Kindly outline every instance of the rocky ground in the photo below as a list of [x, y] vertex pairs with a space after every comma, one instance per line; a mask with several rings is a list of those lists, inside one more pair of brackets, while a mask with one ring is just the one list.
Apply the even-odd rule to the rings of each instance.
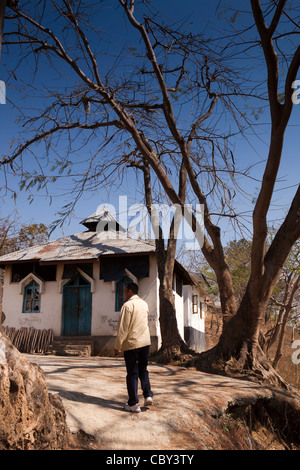
[[53, 450], [66, 447], [69, 441], [69, 432], [66, 422], [66, 416], [62, 401], [58, 395], [49, 394], [43, 372], [39, 367], [31, 364], [0, 332], [0, 450]]

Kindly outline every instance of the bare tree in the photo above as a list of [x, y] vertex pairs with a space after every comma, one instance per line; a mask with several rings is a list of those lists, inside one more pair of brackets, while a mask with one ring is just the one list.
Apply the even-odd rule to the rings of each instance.
[[[27, 149], [31, 149], [34, 143], [46, 141], [47, 146], [51, 145], [50, 136], [73, 131], [89, 131], [100, 140], [97, 130], [104, 129], [102, 150], [116, 139], [123, 139], [120, 149], [123, 154], [122, 161], [126, 163], [134, 155], [141, 155], [145, 177], [150, 181], [150, 167], [156, 175], [167, 196], [173, 202], [184, 208], [187, 189], [187, 168], [183, 153], [196, 160], [196, 164], [205, 177], [206, 185], [210, 181], [215, 190], [219, 187], [225, 201], [227, 188], [217, 173], [218, 166], [217, 159], [218, 154], [223, 162], [222, 169], [234, 171], [226, 156], [227, 149], [222, 147], [225, 136], [212, 127], [200, 128], [212, 115], [218, 101], [225, 101], [226, 94], [221, 89], [230, 89], [233, 85], [234, 74], [222, 64], [220, 56], [208, 47], [202, 37], [193, 37], [160, 25], [152, 18], [146, 16], [144, 25], [138, 22], [133, 15], [134, 3], [130, 6], [120, 1], [130, 23], [141, 36], [146, 51], [129, 77], [117, 82], [111, 80], [110, 71], [104, 79], [100, 78], [100, 68], [87, 37], [81, 26], [78, 13], [73, 10], [72, 2], [63, 1], [60, 6], [53, 2], [57, 11], [72, 30], [78, 40], [84, 67], [79, 65], [80, 60], [73, 57], [54, 32], [20, 10], [18, 20], [23, 26], [16, 34], [21, 45], [31, 43], [35, 56], [44, 53], [51, 59], [53, 55], [69, 65], [82, 85], [65, 95], [56, 92], [52, 105], [39, 116], [29, 121], [31, 126], [37, 124], [37, 130], [33, 137], [19, 145], [11, 155], [4, 158], [2, 164], [8, 163], [15, 166], [17, 157], [23, 157]], [[163, 250], [163, 240], [159, 242], [161, 313], [163, 348], [167, 355], [177, 356], [184, 344], [177, 331], [173, 293], [173, 276], [176, 238], [169, 239], [167, 251]], [[198, 114], [186, 136], [181, 135], [174, 113], [172, 101], [183, 106], [185, 101], [194, 105]], [[80, 183], [80, 195], [87, 182], [93, 179], [99, 183], [99, 176], [112, 165], [112, 160], [92, 168], [92, 163], [100, 151], [97, 151]], [[41, 185], [46, 180], [39, 174], [32, 180], [32, 174], [24, 174], [23, 185], [28, 187], [33, 184]], [[192, 144], [200, 142], [202, 162], [192, 149]], [[206, 144], [213, 158], [206, 157], [204, 150]], [[10, 35], [5, 44], [15, 43], [15, 38]], [[146, 200], [151, 197], [145, 180]], [[119, 156], [115, 160], [115, 168], [119, 167], [120, 161]], [[65, 214], [75, 205], [72, 201]], [[173, 188], [178, 179], [178, 189]], [[170, 180], [170, 171], [175, 175]], [[79, 106], [84, 107], [84, 112], [80, 111]], [[210, 219], [206, 208], [206, 219]], [[66, 165], [60, 161], [60, 168]], [[124, 140], [123, 134], [130, 136]], [[225, 318], [229, 315], [226, 309]]]
[[270, 2], [275, 10], [269, 28], [266, 24], [259, 0], [251, 0], [253, 15], [262, 47], [268, 74], [268, 92], [271, 120], [271, 135], [269, 151], [259, 195], [253, 213], [253, 237], [251, 255], [251, 272], [246, 291], [236, 314], [229, 323], [225, 325], [219, 342], [215, 349], [207, 354], [210, 359], [219, 357], [226, 361], [232, 361], [228, 364], [235, 368], [247, 369], [262, 377], [276, 380], [276, 374], [271, 368], [259, 344], [259, 336], [263, 317], [273, 290], [277, 282], [285, 261], [293, 245], [300, 236], [300, 186], [299, 186], [286, 217], [277, 232], [266, 253], [267, 229], [267, 216], [282, 155], [283, 142], [287, 125], [289, 121], [293, 106], [292, 97], [293, 90], [292, 85], [295, 79], [300, 63], [300, 46], [297, 47], [291, 60], [288, 65], [284, 90], [284, 103], [279, 102], [278, 79], [278, 57], [274, 43], [274, 35], [280, 20], [285, 13], [286, 1]]
[[0, 5], [0, 58], [1, 56], [2, 37], [3, 33], [4, 21], [6, 7], [12, 8], [11, 7], [17, 8], [19, 1], [17, 0], [1, 0]]
[[[155, 357], [161, 362], [168, 362], [172, 359], [181, 359], [181, 354], [193, 354], [193, 350], [190, 350], [179, 333], [176, 316], [175, 300], [173, 293], [173, 285], [175, 258], [177, 243], [177, 222], [181, 215], [175, 213], [171, 222], [169, 236], [168, 240], [165, 240], [163, 232], [153, 199], [150, 167], [147, 161], [127, 159], [129, 165], [143, 172], [144, 183], [145, 201], [147, 210], [156, 232], [155, 242], [156, 246], [156, 255], [158, 268], [159, 286], [159, 297], [160, 313], [159, 318], [162, 341], [161, 349]], [[180, 169], [178, 192], [184, 200], [186, 193], [187, 173], [183, 164]]]
[[[253, 238], [251, 256], [251, 274], [245, 293], [239, 306], [236, 302], [232, 279], [225, 257], [221, 237], [221, 230], [213, 221], [212, 213], [200, 174], [215, 175], [215, 151], [218, 139], [222, 137], [216, 130], [207, 137], [201, 132], [203, 125], [212, 115], [218, 103], [226, 104], [225, 97], [231, 95], [223, 90], [232, 87], [231, 94], [237, 96], [230, 73], [221, 76], [220, 69], [210, 56], [206, 43], [200, 38], [162, 27], [155, 19], [145, 15], [143, 22], [137, 19], [134, 0], [119, 0], [129, 23], [138, 34], [145, 51], [139, 71], [122, 83], [114, 81], [110, 73], [101, 78], [99, 64], [79, 20], [78, 11], [74, 11], [73, 2], [63, 0], [60, 5], [53, 1], [53, 5], [67, 24], [65, 31], [74, 30], [87, 66], [82, 67], [82, 57], [73, 57], [64, 44], [52, 30], [23, 11], [18, 13], [19, 29], [14, 33], [21, 43], [33, 40], [35, 54], [45, 53], [61, 60], [70, 67], [80, 81], [81, 87], [64, 97], [57, 94], [57, 100], [41, 115], [30, 121], [30, 125], [38, 123], [40, 131], [17, 147], [10, 155], [3, 158], [2, 164], [14, 163], [35, 143], [60, 133], [76, 129], [94, 131], [106, 128], [106, 139], [129, 135], [131, 152], [136, 150], [153, 170], [171, 203], [184, 207], [185, 199], [175, 187], [170, 170], [171, 165], [180, 168], [184, 167], [191, 188], [197, 200], [204, 208], [204, 223], [206, 231], [202, 248], [205, 258], [215, 272], [219, 288], [223, 317], [223, 330], [219, 343], [215, 348], [200, 355], [196, 362], [197, 366], [211, 370], [213, 364], [226, 371], [238, 369], [269, 380], [280, 381], [261, 349], [258, 341], [262, 319], [270, 297], [284, 263], [294, 243], [300, 235], [300, 187], [296, 193], [287, 215], [266, 253], [267, 217], [282, 155], [283, 140], [292, 110], [292, 84], [299, 68], [300, 48], [296, 49], [289, 63], [285, 81], [284, 102], [279, 99], [278, 82], [278, 60], [274, 36], [283, 15], [291, 21], [287, 12], [285, 0], [276, 1], [268, 0], [264, 15], [259, 0], [251, 0], [252, 11], [268, 74], [268, 100], [271, 118], [271, 133], [270, 148], [259, 194], [253, 213]], [[177, 118], [173, 102], [185, 94], [197, 102], [195, 119], [184, 127]], [[204, 158], [197, 143], [206, 141], [210, 146], [211, 165], [205, 172]], [[157, 92], [151, 95], [148, 88], [142, 88], [137, 76], [143, 76]], [[100, 117], [96, 122], [88, 119], [91, 106], [96, 106]], [[187, 72], [187, 65], [190, 58], [198, 71], [191, 77]], [[78, 104], [83, 104], [87, 117], [82, 121], [78, 112]], [[234, 163], [230, 169], [229, 158], [223, 158], [224, 166], [233, 173]], [[183, 88], [184, 78], [194, 85], [188, 90]], [[191, 224], [194, 230], [200, 226], [194, 215]], [[265, 22], [267, 13], [272, 17], [269, 28]], [[65, 110], [67, 118], [61, 119], [61, 110]], [[160, 134], [168, 136], [168, 140], [155, 137]], [[201, 61], [195, 53], [195, 49], [201, 51]], [[214, 178], [213, 193], [216, 188], [215, 182], [220, 180]], [[220, 214], [224, 215], [223, 205]]]

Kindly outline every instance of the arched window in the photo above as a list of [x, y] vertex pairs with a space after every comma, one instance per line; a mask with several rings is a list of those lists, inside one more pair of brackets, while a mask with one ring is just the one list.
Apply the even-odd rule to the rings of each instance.
[[36, 281], [32, 280], [26, 287], [25, 285], [24, 294], [23, 309], [23, 313], [39, 313], [40, 311], [40, 287], [38, 283]]
[[124, 291], [125, 286], [127, 283], [134, 282], [128, 276], [124, 276], [123, 278], [116, 283], [116, 290], [115, 309], [116, 311], [120, 311], [124, 302], [125, 302]]

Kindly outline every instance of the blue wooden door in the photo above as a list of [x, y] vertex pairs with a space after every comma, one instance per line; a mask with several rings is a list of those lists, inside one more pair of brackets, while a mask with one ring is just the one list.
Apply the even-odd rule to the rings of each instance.
[[88, 281], [78, 274], [77, 276], [64, 286], [63, 295], [63, 317], [62, 334], [65, 336], [89, 336], [91, 333], [91, 312], [92, 300], [91, 287]]

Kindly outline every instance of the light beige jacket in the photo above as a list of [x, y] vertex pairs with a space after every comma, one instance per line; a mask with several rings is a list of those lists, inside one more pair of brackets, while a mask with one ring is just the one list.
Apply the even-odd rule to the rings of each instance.
[[115, 350], [124, 351], [138, 348], [150, 345], [151, 343], [148, 322], [149, 309], [147, 303], [137, 295], [133, 295], [129, 300], [125, 302], [121, 309], [118, 325], [118, 330], [115, 345]]

